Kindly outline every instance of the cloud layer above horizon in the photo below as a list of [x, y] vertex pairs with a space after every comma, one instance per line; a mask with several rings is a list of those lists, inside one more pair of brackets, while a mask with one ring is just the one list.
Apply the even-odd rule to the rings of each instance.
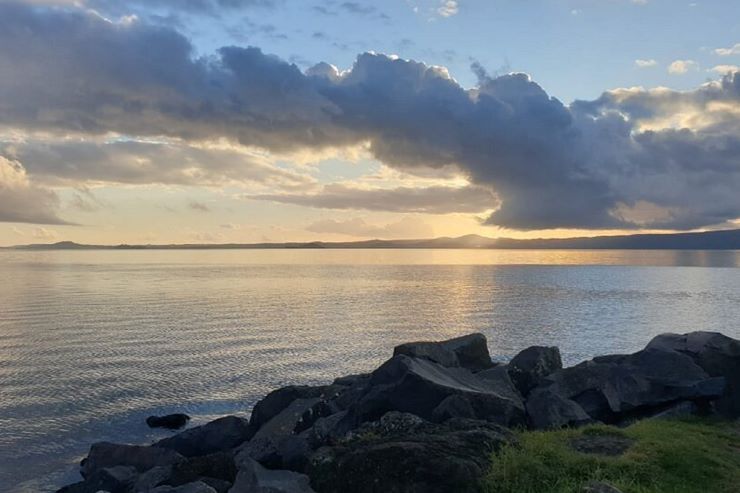
[[[342, 71], [325, 62], [305, 70], [254, 47], [224, 46], [213, 54], [198, 55], [189, 39], [175, 29], [127, 17], [111, 21], [92, 11], [0, 2], [0, 130], [9, 137], [0, 142], [0, 221], [63, 223], [56, 210], [58, 201], [50, 187], [59, 182], [166, 183], [217, 186], [238, 180], [270, 184], [271, 190], [247, 198], [324, 208], [405, 211], [440, 214], [448, 212], [487, 213], [485, 223], [518, 230], [565, 228], [599, 229], [614, 228], [690, 229], [720, 225], [740, 216], [740, 72], [730, 72], [691, 91], [634, 88], [607, 90], [599, 99], [565, 104], [551, 96], [526, 74], [516, 73], [494, 77], [475, 64], [478, 85], [465, 89], [444, 68], [376, 53], [360, 53], [351, 69]], [[360, 147], [386, 166], [411, 175], [452, 168], [468, 182], [454, 190], [440, 185], [421, 188], [368, 189], [340, 184], [318, 185], [303, 175], [273, 165], [261, 152], [277, 156]]]

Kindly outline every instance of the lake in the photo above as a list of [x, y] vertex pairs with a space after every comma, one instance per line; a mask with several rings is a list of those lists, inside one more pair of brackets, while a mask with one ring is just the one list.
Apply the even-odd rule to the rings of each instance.
[[0, 251], [0, 483], [7, 492], [53, 491], [60, 485], [77, 480], [77, 463], [95, 440], [147, 443], [170, 433], [149, 430], [143, 420], [152, 413], [187, 412], [195, 425], [224, 414], [247, 415], [252, 405], [269, 390], [290, 383], [322, 384], [340, 375], [370, 370], [389, 357], [395, 344], [422, 339], [441, 339], [476, 331], [486, 334], [493, 357], [504, 361], [529, 345], [558, 345], [568, 365], [601, 354], [637, 351], [658, 333], [709, 330], [740, 338], [740, 251], [326, 250], [29, 251]]

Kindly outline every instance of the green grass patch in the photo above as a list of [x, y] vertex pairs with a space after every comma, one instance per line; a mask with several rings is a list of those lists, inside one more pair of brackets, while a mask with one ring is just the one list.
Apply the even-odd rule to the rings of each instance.
[[[685, 420], [645, 420], [623, 429], [601, 425], [553, 431], [523, 431], [518, 433], [519, 444], [505, 447], [495, 454], [491, 470], [484, 480], [483, 489], [486, 493], [578, 493], [584, 485], [591, 481], [604, 481], [618, 488], [625, 493], [740, 493], [740, 424], [695, 419]], [[622, 455], [609, 456], [578, 452], [569, 445], [580, 437], [606, 434], [626, 437], [634, 441]]]

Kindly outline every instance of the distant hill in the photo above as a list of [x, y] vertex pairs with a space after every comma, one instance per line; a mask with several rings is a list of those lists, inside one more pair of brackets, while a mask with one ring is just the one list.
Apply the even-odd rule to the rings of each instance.
[[658, 249], [681, 250], [740, 250], [740, 229], [692, 233], [660, 234], [645, 234], [557, 239], [537, 239], [523, 240], [504, 238], [493, 239], [477, 235], [468, 235], [454, 238], [446, 237], [431, 239], [405, 240], [371, 240], [348, 242], [293, 242], [285, 243], [219, 244], [118, 245], [87, 245], [66, 241], [50, 244], [36, 244], [8, 247], [19, 250], [88, 250], [92, 249], [121, 250], [131, 249], [140, 250], [219, 249], [405, 249], [410, 248], [437, 249]]

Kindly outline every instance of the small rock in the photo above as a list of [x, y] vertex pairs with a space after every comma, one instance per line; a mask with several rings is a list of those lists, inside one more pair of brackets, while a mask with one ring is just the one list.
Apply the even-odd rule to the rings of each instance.
[[582, 488], [581, 493], [622, 493], [621, 491], [614, 487], [604, 482], [592, 482]]
[[176, 413], [163, 416], [149, 416], [146, 420], [147, 425], [152, 428], [158, 428], [158, 427], [170, 429], [179, 429], [185, 426], [190, 419], [188, 415], [180, 413]]
[[177, 486], [162, 486], [149, 490], [149, 493], [218, 493], [215, 489], [202, 481], [197, 481], [185, 485]]
[[614, 434], [587, 434], [585, 433], [571, 440], [569, 444], [571, 448], [581, 453], [608, 456], [619, 456], [626, 452], [634, 442], [634, 440], [625, 436]]

